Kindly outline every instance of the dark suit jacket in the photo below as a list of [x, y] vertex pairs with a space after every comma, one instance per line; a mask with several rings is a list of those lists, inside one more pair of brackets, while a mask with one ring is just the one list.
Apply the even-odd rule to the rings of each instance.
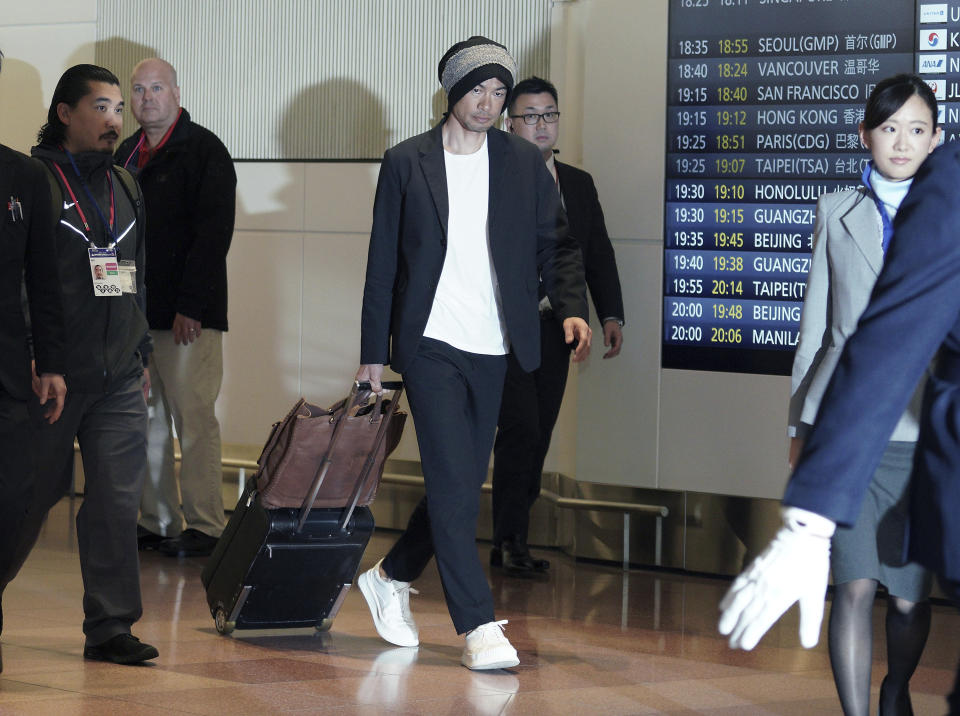
[[[440, 126], [398, 144], [385, 153], [378, 179], [363, 301], [361, 335], [361, 363], [388, 363], [401, 374], [414, 356], [429, 317], [446, 250], [448, 200], [441, 130]], [[489, 181], [488, 231], [491, 255], [499, 285], [502, 309], [513, 353], [527, 372], [539, 366], [538, 274], [542, 276], [558, 318], [587, 315], [582, 262], [578, 245], [568, 233], [556, 186], [534, 144], [494, 128], [488, 131]]]
[[555, 160], [559, 184], [569, 223], [569, 233], [578, 240], [582, 252], [586, 281], [599, 319], [612, 318], [624, 319], [624, 311], [619, 277], [613, 248], [606, 230], [603, 213], [592, 177], [588, 172]]
[[[58, 276], [51, 199], [48, 181], [41, 166], [19, 153], [0, 145], [0, 209], [4, 210], [0, 222], [0, 385], [7, 394], [19, 400], [27, 400], [32, 394], [27, 330], [21, 297], [21, 282], [25, 278], [30, 310], [35, 358], [39, 372], [64, 373], [63, 356], [63, 324], [60, 285]], [[12, 200], [19, 201], [22, 214], [15, 207], [12, 215], [10, 205]]]
[[851, 525], [857, 518], [866, 489], [892, 431], [931, 360], [939, 352], [938, 365], [926, 385], [912, 482], [909, 556], [952, 580], [960, 580], [960, 411], [960, 144], [956, 141], [939, 148], [921, 168], [895, 218], [895, 233], [869, 303], [854, 334], [848, 339], [820, 405], [816, 420], [786, 491], [783, 502], [827, 516], [841, 524]]

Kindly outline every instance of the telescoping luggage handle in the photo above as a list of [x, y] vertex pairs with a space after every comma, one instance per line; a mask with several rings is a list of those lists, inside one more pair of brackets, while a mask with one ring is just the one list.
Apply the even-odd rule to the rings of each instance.
[[[381, 386], [385, 390], [392, 390], [394, 394], [385, 414], [381, 415], [382, 393], [376, 395], [376, 401], [370, 417], [371, 423], [380, 422], [372, 448], [368, 454], [344, 513], [340, 526], [341, 531], [345, 529], [354, 511], [360, 495], [367, 482], [381, 445], [385, 439], [387, 427], [396, 409], [403, 391], [403, 383], [399, 381], [384, 381]], [[336, 421], [326, 452], [320, 463], [308, 494], [301, 507], [296, 532], [301, 531], [311, 510], [322, 483], [331, 464], [337, 442], [346, 417], [352, 409], [360, 391], [369, 391], [371, 387], [369, 382], [354, 382], [349, 393], [344, 402], [342, 411]]]

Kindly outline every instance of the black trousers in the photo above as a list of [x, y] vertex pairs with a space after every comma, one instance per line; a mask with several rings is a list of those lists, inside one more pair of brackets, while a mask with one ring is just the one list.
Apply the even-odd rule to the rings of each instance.
[[146, 468], [147, 409], [139, 378], [131, 378], [110, 393], [100, 394], [67, 393], [63, 412], [58, 421], [52, 425], [43, 420], [39, 403], [31, 404], [31, 416], [35, 429], [33, 441], [36, 467], [36, 480], [29, 508], [18, 535], [9, 543], [0, 544], [0, 553], [11, 555], [6, 579], [11, 581], [35, 545], [48, 511], [65, 495], [70, 482], [74, 437], [79, 441], [85, 480], [85, 496], [76, 518], [79, 557], [84, 588], [83, 607], [85, 616], [83, 629], [89, 645], [97, 645], [121, 633], [129, 633], [131, 625], [142, 615], [138, 548], [136, 534], [139, 505]]
[[570, 346], [565, 343], [562, 325], [555, 318], [541, 320], [541, 366], [530, 373], [525, 372], [513, 357], [509, 357], [494, 449], [493, 490], [493, 543], [498, 546], [505, 540], [527, 543], [530, 510], [540, 493], [543, 466], [563, 398], [570, 362]]
[[19, 569], [15, 547], [32, 500], [35, 476], [31, 447], [32, 433], [27, 402], [14, 399], [0, 388], [0, 594]]
[[435, 555], [449, 613], [459, 634], [494, 620], [493, 597], [476, 547], [476, 532], [481, 486], [485, 479], [496, 426], [506, 360], [503, 355], [481, 355], [461, 351], [440, 341], [423, 337], [416, 355], [403, 376], [407, 396], [416, 430], [425, 484], [425, 496], [416, 507], [404, 531], [381, 565], [388, 576], [401, 581], [412, 581], [419, 577], [431, 558]]

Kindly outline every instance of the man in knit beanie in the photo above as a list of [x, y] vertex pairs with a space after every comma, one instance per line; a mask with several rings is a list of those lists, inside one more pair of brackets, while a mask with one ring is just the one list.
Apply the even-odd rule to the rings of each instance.
[[516, 63], [503, 45], [477, 35], [450, 48], [439, 61], [438, 77], [448, 96], [448, 111], [441, 124], [386, 151], [377, 186], [362, 311], [360, 367], [356, 375], [379, 393], [385, 363], [403, 377], [418, 439], [426, 494], [411, 515], [407, 528], [387, 555], [357, 580], [381, 637], [398, 646], [418, 647], [419, 635], [408, 604], [412, 583], [435, 555], [448, 609], [457, 632], [466, 636], [461, 662], [470, 669], [499, 669], [519, 664], [517, 653], [502, 631], [506, 621], [495, 621], [492, 595], [477, 551], [476, 530], [480, 490], [485, 479], [497, 421], [508, 353], [512, 353], [524, 370], [535, 370], [540, 360], [538, 285], [541, 279], [577, 361], [586, 358], [590, 344], [583, 267], [577, 242], [569, 235], [557, 190], [535, 145], [494, 128], [516, 76]]

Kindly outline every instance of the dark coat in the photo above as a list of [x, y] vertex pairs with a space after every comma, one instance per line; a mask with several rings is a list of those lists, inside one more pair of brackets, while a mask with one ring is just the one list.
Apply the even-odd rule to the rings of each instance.
[[[63, 205], [56, 231], [58, 280], [63, 297], [66, 379], [67, 391], [77, 393], [109, 393], [122, 383], [141, 374], [144, 360], [152, 347], [143, 307], [143, 271], [144, 267], [143, 204], [139, 192], [130, 197], [124, 183], [115, 171], [110, 154], [87, 152], [73, 155], [87, 186], [101, 208], [110, 206], [110, 186], [106, 171], [111, 171], [116, 214], [115, 225], [119, 240], [116, 245], [119, 260], [135, 260], [137, 293], [106, 297], [94, 295], [88, 252], [90, 244], [106, 248], [111, 242], [111, 237], [63, 151], [47, 144], [32, 148], [33, 156], [42, 160], [55, 177]], [[59, 165], [88, 221], [91, 232], [86, 232], [80, 216], [53, 165]]]
[[[368, 256], [361, 325], [361, 364], [388, 363], [401, 374], [414, 356], [428, 320], [445, 257], [447, 222], [449, 210], [441, 130], [440, 126], [403, 142], [385, 152], [379, 176]], [[537, 148], [529, 142], [496, 129], [488, 130], [489, 182], [488, 232], [491, 256], [499, 284], [502, 311], [513, 353], [525, 370], [534, 370], [539, 364], [538, 274], [542, 276], [558, 318], [587, 317], [582, 261], [577, 243], [568, 233], [555, 185]]]
[[893, 238], [870, 301], [853, 335], [848, 339], [820, 405], [817, 417], [786, 491], [784, 503], [822, 514], [845, 526], [855, 522], [868, 486], [893, 429], [934, 356], [938, 355], [937, 367], [926, 383], [911, 489], [909, 553], [912, 559], [955, 581], [960, 578], [960, 409], [960, 142], [943, 145], [922, 166], [896, 215]]
[[606, 230], [603, 212], [592, 177], [588, 172], [555, 160], [559, 184], [569, 222], [569, 233], [578, 240], [582, 252], [586, 280], [599, 320], [609, 318], [624, 319], [624, 310], [620, 282], [613, 248]]
[[115, 154], [118, 163], [136, 174], [145, 198], [147, 221], [147, 317], [152, 330], [170, 330], [176, 313], [198, 320], [203, 327], [227, 331], [227, 276], [226, 257], [233, 236], [237, 180], [232, 159], [222, 142], [210, 131], [191, 121], [189, 113], [184, 109], [167, 141], [137, 174], [136, 149], [143, 135], [142, 128], [122, 143]]
[[[57, 276], [56, 247], [49, 185], [41, 165], [4, 146], [0, 145], [0, 230], [0, 389], [18, 400], [27, 400], [32, 395], [27, 330], [21, 299], [21, 279], [25, 276], [30, 309], [34, 351], [39, 372], [64, 373], [63, 340], [63, 312], [60, 286]], [[19, 201], [19, 209], [9, 206], [11, 200]]]

